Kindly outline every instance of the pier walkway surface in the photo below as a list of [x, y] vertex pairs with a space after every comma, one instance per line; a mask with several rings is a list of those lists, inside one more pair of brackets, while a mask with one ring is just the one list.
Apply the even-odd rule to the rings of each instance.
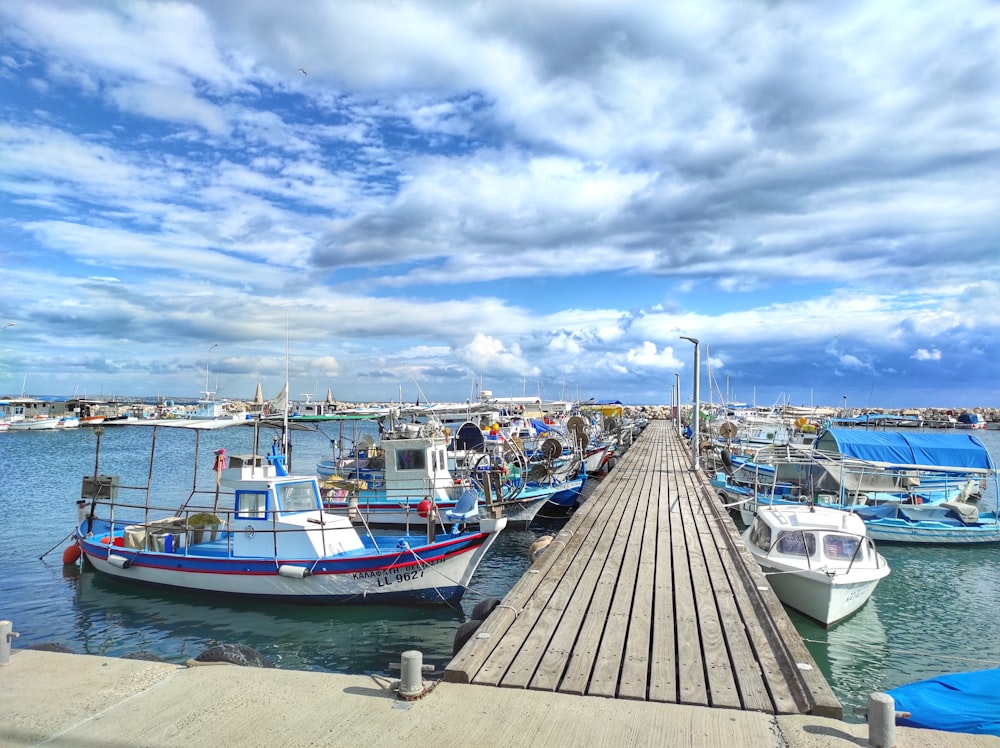
[[744, 548], [733, 522], [717, 501], [702, 471], [692, 471], [690, 450], [671, 421], [652, 421], [615, 467], [446, 668], [445, 681], [632, 700], [692, 705], [777, 714], [809, 714], [841, 718], [842, 708], [760, 570]]
[[[84, 748], [228, 748], [391, 745], [418, 748], [511, 748], [524, 746], [693, 747], [720, 748], [801, 748], [867, 746], [867, 726], [811, 715], [776, 715], [754, 712], [512, 689], [482, 687], [442, 682], [418, 701], [398, 701], [387, 680], [370, 676], [333, 674], [216, 664], [193, 667], [159, 662], [15, 649], [9, 665], [0, 668], [0, 746], [42, 746]], [[898, 748], [1000, 748], [1000, 738], [897, 727]]]

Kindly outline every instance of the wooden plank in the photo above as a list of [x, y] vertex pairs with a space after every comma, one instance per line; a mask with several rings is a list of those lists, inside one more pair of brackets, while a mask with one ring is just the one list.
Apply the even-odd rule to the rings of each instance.
[[[620, 478], [614, 487], [605, 493], [595, 505], [597, 511], [588, 533], [579, 533], [573, 538], [576, 542], [572, 554], [560, 554], [564, 557], [547, 574], [539, 591], [540, 596], [544, 595], [546, 603], [532, 607], [531, 615], [516, 621], [509, 631], [510, 643], [504, 642], [495, 655], [504, 659], [497, 663], [488, 662], [481, 675], [484, 680], [495, 681], [501, 686], [527, 688], [533, 677], [540, 661], [549, 647], [553, 631], [576, 587], [578, 579], [596, 547], [599, 532], [620, 501], [624, 501]], [[505, 672], [496, 679], [500, 668]]]
[[673, 584], [672, 525], [676, 518], [670, 513], [670, 505], [676, 493], [672, 473], [676, 466], [668, 448], [662, 456], [663, 468], [659, 475], [656, 540], [653, 610], [648, 697], [650, 701], [678, 702], [677, 649]]
[[[584, 616], [597, 589], [598, 582], [616, 535], [628, 501], [620, 500], [615, 503], [606, 523], [601, 530], [592, 554], [573, 587], [576, 594], [566, 595], [564, 609], [558, 617], [552, 616], [545, 622], [551, 626], [545, 633], [550, 633], [549, 644], [529, 684], [530, 688], [538, 690], [558, 690], [581, 628]], [[569, 585], [559, 586], [569, 591]]]
[[[598, 499], [589, 512], [578, 518], [574, 515], [571, 537], [559, 546], [555, 540], [529, 570], [529, 574], [535, 570], [535, 565], [543, 561], [549, 562], [539, 567], [534, 578], [535, 583], [529, 597], [521, 601], [516, 619], [511, 621], [500, 639], [481, 662], [471, 681], [486, 685], [499, 685], [505, 677], [510, 677], [510, 669], [514, 661], [525, 648], [525, 642], [540, 616], [547, 606], [553, 605], [551, 597], [554, 590], [569, 568], [575, 565], [582, 548], [588, 545], [594, 525], [599, 522], [601, 517], [602, 499]], [[603, 500], [609, 495], [605, 493]]]
[[[635, 519], [641, 503], [635, 499], [642, 489], [642, 472], [636, 471], [627, 489], [629, 500], [625, 504], [619, 527], [611, 545], [571, 655], [559, 691], [564, 693], [581, 694], [593, 692], [608, 696], [615, 695], [621, 664], [622, 643], [615, 645], [614, 638], [623, 641], [628, 622], [629, 606], [619, 606], [616, 613], [613, 604], [616, 592], [620, 588], [628, 588], [630, 597], [634, 595], [635, 561], [628, 564], [626, 560], [630, 551], [634, 551], [636, 556], [641, 538], [633, 535]], [[597, 674], [599, 657], [607, 633], [609, 637], [603, 669]], [[608, 662], [607, 657], [613, 658], [613, 662]]]
[[678, 690], [678, 699], [681, 704], [709, 705], [701, 638], [699, 627], [694, 585], [691, 573], [691, 560], [685, 530], [688, 519], [684, 499], [684, 474], [687, 468], [680, 468], [681, 460], [675, 460], [676, 469], [671, 472], [673, 495], [670, 503], [671, 523], [671, 540], [673, 559], [676, 634], [677, 638]]
[[645, 565], [646, 580], [640, 582], [643, 558], [652, 556], [647, 549], [655, 543], [655, 506], [651, 499], [653, 486], [651, 462], [646, 460], [640, 479], [628, 542], [607, 619], [607, 626], [597, 654], [590, 682], [586, 690], [588, 694], [609, 697], [620, 696], [623, 690], [627, 698], [645, 699], [648, 668], [649, 634], [652, 600], [652, 559]]
[[[506, 633], [518, 618], [530, 619], [533, 608], [537, 617], [537, 608], [543, 605], [548, 596], [544, 591], [536, 593], [552, 566], [557, 563], [558, 557], [569, 548], [570, 555], [560, 562], [564, 567], [572, 561], [572, 555], [589, 533], [600, 512], [608, 492], [614, 490], [618, 480], [602, 481], [602, 483], [573, 515], [539, 559], [531, 566], [477, 631], [477, 636], [486, 635], [481, 638], [473, 637], [445, 668], [444, 680], [448, 682], [497, 684], [505, 668], [500, 668], [499, 663], [509, 663], [520, 643], [516, 638], [506, 642]], [[536, 600], [536, 594], [542, 595]]]
[[635, 591], [623, 656], [618, 693], [619, 698], [644, 700], [648, 698], [650, 665], [653, 653], [652, 639], [656, 568], [656, 556], [659, 491], [658, 479], [652, 472], [648, 478], [650, 493], [643, 529], [643, 542], [636, 577]]
[[719, 612], [716, 589], [708, 572], [704, 548], [702, 544], [702, 532], [707, 531], [705, 518], [697, 498], [693, 478], [699, 473], [685, 472], [683, 481], [684, 485], [682, 503], [686, 516], [684, 524], [686, 541], [689, 551], [689, 565], [695, 592], [709, 705], [740, 709], [741, 703]]
[[699, 497], [705, 517], [702, 541], [707, 568], [715, 593], [721, 618], [725, 622], [724, 630], [743, 709], [773, 713], [776, 708], [757, 656], [757, 650], [752, 639], [751, 628], [761, 631], [754, 617], [747, 618], [741, 608], [739, 600], [744, 590], [730, 578], [726, 563], [727, 540], [721, 522], [732, 522], [726, 512], [718, 513], [716, 498], [707, 479], [700, 475]]

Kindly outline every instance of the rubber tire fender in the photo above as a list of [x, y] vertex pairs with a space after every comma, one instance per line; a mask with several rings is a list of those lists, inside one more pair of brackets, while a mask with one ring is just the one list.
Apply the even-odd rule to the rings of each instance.
[[475, 633], [481, 625], [482, 621], [477, 619], [472, 619], [461, 624], [457, 630], [454, 637], [453, 644], [452, 657], [456, 656], [458, 653]]

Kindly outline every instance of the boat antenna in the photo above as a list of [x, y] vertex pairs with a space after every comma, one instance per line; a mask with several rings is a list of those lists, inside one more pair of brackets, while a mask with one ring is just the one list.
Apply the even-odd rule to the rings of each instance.
[[289, 452], [288, 423], [289, 391], [289, 335], [288, 312], [286, 308], [285, 341], [285, 391], [286, 395], [284, 400], [283, 411], [282, 452], [285, 457], [287, 470], [291, 470], [291, 462]]
[[423, 398], [425, 404], [430, 404], [430, 401], [422, 390], [417, 380], [414, 376], [410, 368], [406, 367], [407, 373], [416, 386], [419, 396]]

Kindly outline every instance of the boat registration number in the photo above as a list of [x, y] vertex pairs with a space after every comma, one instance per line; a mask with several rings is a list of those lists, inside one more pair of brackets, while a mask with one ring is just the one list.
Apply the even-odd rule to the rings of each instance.
[[366, 579], [375, 581], [378, 587], [383, 587], [408, 582], [415, 581], [423, 578], [426, 567], [435, 565], [441, 563], [443, 560], [438, 560], [427, 563], [415, 568], [407, 570], [373, 571], [368, 571], [356, 572], [352, 574], [354, 580], [361, 580]]

